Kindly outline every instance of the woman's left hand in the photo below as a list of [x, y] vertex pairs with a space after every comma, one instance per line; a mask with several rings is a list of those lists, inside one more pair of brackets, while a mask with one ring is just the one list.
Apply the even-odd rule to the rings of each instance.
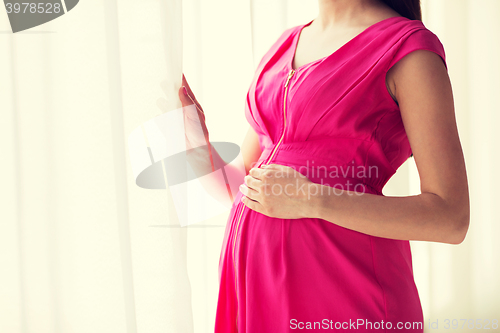
[[270, 217], [290, 219], [295, 219], [309, 217], [313, 217], [311, 211], [313, 208], [310, 201], [311, 197], [311, 191], [317, 191], [316, 184], [312, 182], [305, 176], [291, 167], [275, 164], [263, 165], [259, 168], [253, 168], [249, 170], [249, 174], [244, 177], [244, 184], [240, 185], [240, 190], [243, 195], [241, 201], [249, 208]]

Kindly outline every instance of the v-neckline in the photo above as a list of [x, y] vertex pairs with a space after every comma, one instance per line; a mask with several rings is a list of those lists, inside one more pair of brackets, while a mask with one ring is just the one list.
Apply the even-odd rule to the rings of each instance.
[[331, 54], [321, 58], [315, 60], [305, 64], [295, 69], [293, 68], [293, 64], [296, 53], [299, 40], [302, 31], [305, 27], [310, 25], [314, 20], [314, 19], [298, 28], [294, 36], [291, 48], [292, 50], [292, 54], [291, 58], [287, 64], [289, 70], [297, 71], [302, 69], [315, 63], [326, 60], [326, 59], [331, 57], [360, 37], [376, 26], [382, 23], [395, 18], [406, 18], [403, 16], [393, 16], [388, 18], [387, 18], [377, 22], [371, 25], [366, 28], [361, 32], [348, 41]]

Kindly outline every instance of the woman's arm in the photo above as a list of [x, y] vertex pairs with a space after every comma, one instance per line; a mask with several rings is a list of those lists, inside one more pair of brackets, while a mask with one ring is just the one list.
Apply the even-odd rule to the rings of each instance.
[[[469, 197], [465, 163], [456, 125], [451, 84], [445, 67], [440, 57], [435, 53], [424, 50], [418, 50], [407, 55], [391, 68], [390, 85], [399, 104], [405, 128], [420, 176], [421, 194], [407, 197], [392, 197], [369, 194], [358, 195], [349, 191], [343, 191], [341, 195], [326, 190], [323, 185], [313, 183], [299, 176], [296, 171], [284, 166], [274, 165], [261, 169], [251, 169], [241, 190], [245, 196], [242, 201], [250, 208], [276, 217], [297, 218], [305, 217], [320, 218], [349, 229], [375, 236], [393, 239], [430, 241], [454, 244], [459, 244], [464, 240], [469, 224]], [[283, 187], [295, 182], [299, 178], [297, 185], [306, 184], [306, 194], [302, 195], [299, 191], [289, 191], [298, 195], [265, 195], [266, 190], [278, 182]], [[287, 169], [288, 177], [283, 177], [283, 169]], [[281, 177], [273, 177], [276, 172], [281, 172]]]
[[245, 167], [245, 175], [247, 175], [250, 169], [254, 167], [255, 164], [260, 157], [262, 153], [257, 133], [253, 130], [254, 129], [250, 126], [244, 139], [241, 149]]
[[[201, 106], [196, 99], [187, 82], [183, 75], [183, 83], [186, 88], [187, 96], [182, 86], [179, 91], [179, 97], [185, 112], [185, 126], [187, 150], [187, 160], [193, 170], [198, 177], [202, 185], [209, 194], [221, 202], [227, 205], [231, 205], [238, 190], [238, 186], [243, 182], [243, 178], [261, 155], [261, 150], [257, 135], [253, 129], [249, 127], [241, 148], [241, 156], [244, 162], [241, 166], [238, 159], [228, 164], [222, 158], [210, 142], [207, 128], [205, 122], [205, 115]], [[220, 172], [213, 173], [214, 170], [222, 170], [222, 178]]]

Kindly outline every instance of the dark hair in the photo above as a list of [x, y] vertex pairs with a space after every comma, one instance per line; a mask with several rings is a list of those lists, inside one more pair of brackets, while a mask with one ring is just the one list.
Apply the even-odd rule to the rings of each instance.
[[412, 20], [418, 20], [422, 21], [422, 16], [421, 11], [420, 0], [380, 0], [384, 3], [389, 6], [394, 10], [398, 12], [402, 16], [403, 16]]

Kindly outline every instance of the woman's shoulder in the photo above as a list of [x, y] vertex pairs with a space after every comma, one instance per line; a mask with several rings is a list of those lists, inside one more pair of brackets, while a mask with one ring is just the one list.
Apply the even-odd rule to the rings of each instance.
[[389, 48], [388, 55], [390, 60], [387, 65], [386, 70], [388, 70], [396, 64], [400, 60], [414, 51], [421, 50], [427, 50], [435, 53], [441, 57], [446, 67], [446, 56], [444, 46], [439, 37], [433, 31], [426, 27], [424, 23], [418, 20], [413, 20], [407, 19], [398, 22], [397, 26], [392, 27], [390, 32], [394, 37], [391, 41], [391, 47]]

